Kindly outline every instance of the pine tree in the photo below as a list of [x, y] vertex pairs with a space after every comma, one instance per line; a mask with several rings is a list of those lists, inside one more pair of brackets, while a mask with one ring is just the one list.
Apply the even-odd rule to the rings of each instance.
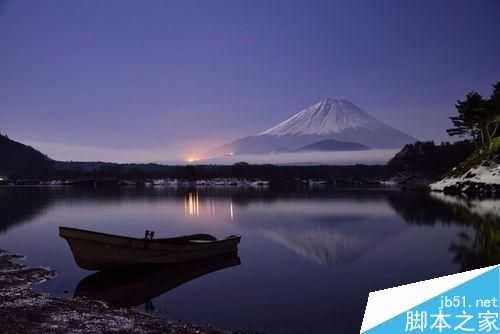
[[500, 81], [493, 86], [493, 93], [489, 99], [484, 99], [478, 92], [471, 92], [467, 94], [464, 101], [458, 101], [456, 105], [458, 116], [450, 117], [454, 127], [447, 130], [450, 136], [472, 137], [476, 143], [481, 147], [491, 147], [493, 141], [500, 133]]
[[485, 101], [483, 97], [478, 92], [471, 92], [466, 95], [465, 101], [457, 101], [456, 108], [459, 116], [454, 116], [450, 118], [454, 126], [453, 128], [447, 129], [447, 133], [451, 136], [457, 135], [461, 137], [468, 136], [472, 137], [476, 142], [482, 142], [481, 133], [479, 127], [480, 115], [479, 110], [484, 107]]

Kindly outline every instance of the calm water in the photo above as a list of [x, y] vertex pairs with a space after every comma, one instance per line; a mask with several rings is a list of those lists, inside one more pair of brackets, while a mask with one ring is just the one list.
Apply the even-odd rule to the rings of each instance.
[[186, 268], [156, 273], [155, 287], [159, 295], [151, 300], [141, 300], [142, 294], [148, 295], [151, 284], [135, 285], [133, 290], [127, 287], [127, 277], [117, 277], [116, 284], [106, 281], [125, 295], [134, 294], [146, 309], [166, 318], [237, 329], [249, 329], [272, 333], [355, 333], [359, 332], [368, 292], [499, 262], [498, 234], [499, 226], [494, 215], [482, 213], [496, 205], [495, 201], [466, 209], [467, 204], [454, 199], [407, 192], [371, 190], [334, 191], [314, 191], [278, 194], [269, 191], [197, 190], [176, 191], [163, 189], [102, 191], [66, 189], [0, 189], [0, 248], [27, 255], [27, 263], [50, 266], [58, 272], [59, 277], [37, 288], [59, 295], [72, 296], [79, 284], [99, 292], [103, 285], [95, 284], [95, 277], [80, 281], [93, 273], [77, 268], [66, 241], [58, 237], [58, 226], [62, 225], [142, 237], [145, 229], [156, 231], [156, 238], [182, 234], [207, 233], [222, 237], [232, 234], [242, 234], [239, 256], [241, 263], [210, 263], [205, 272], [221, 269], [200, 277], [200, 268]]

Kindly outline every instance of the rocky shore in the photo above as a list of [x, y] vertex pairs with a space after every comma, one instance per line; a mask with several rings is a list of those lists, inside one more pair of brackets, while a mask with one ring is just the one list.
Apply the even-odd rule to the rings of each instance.
[[32, 285], [41, 283], [55, 277], [55, 272], [43, 267], [28, 267], [20, 263], [23, 257], [0, 250], [0, 322], [2, 326], [2, 333], [8, 334], [29, 333], [156, 333], [183, 334], [252, 334], [248, 332], [235, 332], [174, 322], [168, 322], [133, 309], [113, 308], [100, 301], [78, 298], [69, 299], [53, 297], [49, 295], [36, 292], [32, 290]]
[[498, 197], [500, 194], [500, 167], [499, 160], [500, 156], [496, 155], [494, 159], [484, 160], [477, 165], [469, 168], [464, 168], [461, 166], [452, 170], [449, 175], [441, 180], [430, 185], [430, 189], [434, 191], [438, 191], [453, 195], [466, 195], [472, 197]]

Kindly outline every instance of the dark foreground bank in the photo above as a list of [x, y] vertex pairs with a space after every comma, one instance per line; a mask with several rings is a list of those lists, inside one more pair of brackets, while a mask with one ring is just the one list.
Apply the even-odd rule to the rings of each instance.
[[101, 301], [91, 300], [83, 298], [68, 299], [52, 297], [46, 294], [38, 293], [32, 290], [31, 286], [54, 277], [55, 273], [48, 269], [40, 267], [31, 268], [17, 262], [20, 257], [0, 250], [0, 322], [2, 326], [2, 333], [127, 333], [147, 333], [198, 334], [222, 334], [231, 333], [250, 334], [250, 332], [232, 332], [218, 329], [164, 321], [155, 317], [130, 309], [111, 308]]

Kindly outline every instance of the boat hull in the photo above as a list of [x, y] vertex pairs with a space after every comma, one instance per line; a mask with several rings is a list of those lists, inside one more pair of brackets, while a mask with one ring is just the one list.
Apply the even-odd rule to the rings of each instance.
[[197, 241], [177, 242], [175, 238], [169, 239], [155, 239], [151, 240], [125, 237], [61, 227], [60, 236], [67, 240], [75, 260], [79, 267], [89, 270], [100, 270], [164, 264], [192, 262], [224, 255], [236, 253], [240, 238], [236, 236], [221, 240], [213, 241]]

